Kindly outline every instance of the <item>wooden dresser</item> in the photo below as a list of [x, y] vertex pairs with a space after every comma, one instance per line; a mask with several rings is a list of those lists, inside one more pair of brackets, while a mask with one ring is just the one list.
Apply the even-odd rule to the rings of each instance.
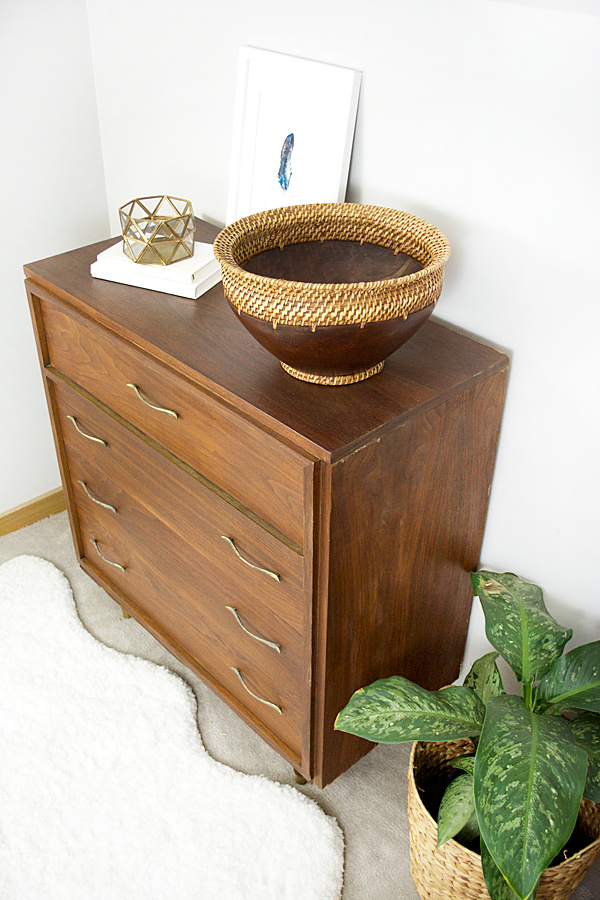
[[[491, 483], [508, 370], [506, 356], [431, 320], [369, 380], [342, 388], [313, 385], [294, 380], [241, 326], [227, 306], [220, 284], [197, 301], [92, 279], [88, 267], [113, 239], [25, 266], [28, 292], [74, 540], [83, 569], [175, 655], [203, 679], [301, 775], [323, 787], [368, 751], [372, 744], [333, 730], [334, 718], [355, 689], [378, 678], [400, 673], [432, 689], [455, 680], [462, 659], [472, 597], [468, 573], [477, 567]], [[196, 239], [211, 241], [218, 229], [200, 222]]]

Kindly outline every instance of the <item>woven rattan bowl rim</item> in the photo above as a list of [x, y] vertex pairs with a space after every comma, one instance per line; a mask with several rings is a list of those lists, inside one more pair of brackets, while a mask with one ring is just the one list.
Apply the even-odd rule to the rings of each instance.
[[[460, 896], [470, 900], [489, 900], [482, 873], [480, 856], [452, 839], [437, 849], [437, 823], [423, 803], [415, 777], [415, 760], [417, 753], [423, 750], [439, 754], [440, 759], [449, 759], [475, 748], [469, 740], [438, 743], [415, 742], [411, 750], [408, 773], [409, 815], [411, 854], [411, 872], [420, 897], [452, 898]], [[569, 896], [600, 853], [600, 836], [558, 865], [548, 867], [541, 877], [536, 897], [540, 900], [563, 900]], [[593, 823], [596, 831], [600, 833], [600, 806], [583, 799], [579, 814]], [[423, 852], [416, 853], [416, 848], [423, 844]], [[452, 885], [461, 885], [458, 894]]]
[[[259, 212], [236, 221], [221, 231], [214, 243], [214, 253], [221, 266], [225, 295], [239, 311], [276, 324], [315, 326], [349, 324], [362, 324], [402, 317], [436, 302], [442, 289], [444, 265], [450, 255], [449, 241], [435, 226], [409, 213], [372, 205], [347, 203], [297, 205]], [[243, 268], [245, 262], [262, 252], [295, 243], [328, 240], [344, 240], [371, 243], [414, 256], [424, 267], [413, 274], [378, 281], [332, 284], [291, 281], [254, 274]]]

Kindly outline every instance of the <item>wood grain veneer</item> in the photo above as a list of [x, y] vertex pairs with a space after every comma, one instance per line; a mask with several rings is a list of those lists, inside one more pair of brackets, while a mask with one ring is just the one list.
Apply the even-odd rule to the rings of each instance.
[[[478, 565], [508, 373], [506, 356], [431, 320], [369, 380], [344, 387], [313, 386], [291, 378], [244, 329], [226, 304], [220, 284], [196, 301], [92, 279], [88, 266], [114, 239], [27, 265], [27, 287], [74, 540], [84, 569], [151, 632], [202, 678], [303, 775], [320, 786], [329, 783], [369, 750], [370, 743], [332, 730], [335, 716], [355, 689], [377, 678], [401, 673], [432, 689], [454, 680], [461, 663], [472, 597], [468, 573]], [[175, 407], [180, 417], [173, 421], [145, 408], [126, 384], [137, 381], [156, 406]], [[249, 561], [280, 574], [280, 582], [242, 563], [221, 535], [229, 533]], [[75, 416], [86, 431], [107, 434], [108, 449], [79, 435], [68, 416]], [[212, 240], [218, 229], [199, 222], [196, 240]], [[93, 496], [117, 507], [117, 515], [91, 500], [79, 482], [84, 480]], [[247, 693], [235, 670], [241, 671], [251, 692], [281, 708], [281, 713]], [[235, 606], [247, 630], [243, 630], [226, 606]], [[98, 547], [107, 559], [122, 563], [125, 572], [100, 559]], [[256, 636], [280, 644], [280, 655]]]
[[[248, 505], [299, 544], [303, 542], [304, 486], [303, 468], [309, 463], [278, 440], [272, 440], [249, 422], [217, 404], [211, 398], [177, 379], [166, 369], [92, 325], [72, 311], [68, 313], [48, 297], [42, 301], [42, 315], [45, 323], [50, 363], [146, 433]], [[145, 399], [161, 409], [153, 409], [136, 394], [131, 384], [136, 386]], [[254, 480], [244, 478], [249, 466], [259, 476]]]

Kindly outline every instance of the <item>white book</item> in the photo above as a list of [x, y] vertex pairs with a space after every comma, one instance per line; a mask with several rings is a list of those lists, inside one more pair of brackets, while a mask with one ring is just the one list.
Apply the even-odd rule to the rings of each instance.
[[95, 262], [109, 265], [133, 273], [145, 272], [153, 277], [186, 284], [194, 284], [203, 280], [206, 274], [211, 274], [220, 267], [214, 256], [212, 243], [194, 242], [194, 255], [169, 265], [135, 263], [123, 251], [123, 240], [118, 242], [99, 254]]
[[221, 280], [220, 268], [217, 262], [217, 268], [199, 277], [193, 283], [169, 280], [161, 276], [155, 276], [154, 271], [149, 274], [148, 269], [153, 270], [158, 267], [132, 263], [133, 270], [98, 259], [90, 266], [90, 271], [93, 277], [161, 292], [190, 298], [197, 299]]

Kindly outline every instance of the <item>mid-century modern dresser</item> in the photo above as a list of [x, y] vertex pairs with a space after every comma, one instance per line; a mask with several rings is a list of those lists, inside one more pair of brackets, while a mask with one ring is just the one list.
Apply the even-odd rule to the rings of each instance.
[[[458, 677], [472, 599], [469, 574], [478, 564], [506, 387], [508, 361], [504, 354], [431, 320], [370, 379], [344, 387], [307, 384], [291, 377], [237, 322], [218, 285], [197, 301], [94, 279], [89, 266], [114, 239], [27, 265], [27, 287], [74, 541], [83, 569], [130, 614], [201, 678], [304, 777], [323, 787], [341, 774], [373, 745], [333, 729], [334, 719], [354, 690], [378, 678], [401, 673], [428, 688], [438, 688]], [[199, 222], [196, 240], [213, 241], [218, 229]]]

